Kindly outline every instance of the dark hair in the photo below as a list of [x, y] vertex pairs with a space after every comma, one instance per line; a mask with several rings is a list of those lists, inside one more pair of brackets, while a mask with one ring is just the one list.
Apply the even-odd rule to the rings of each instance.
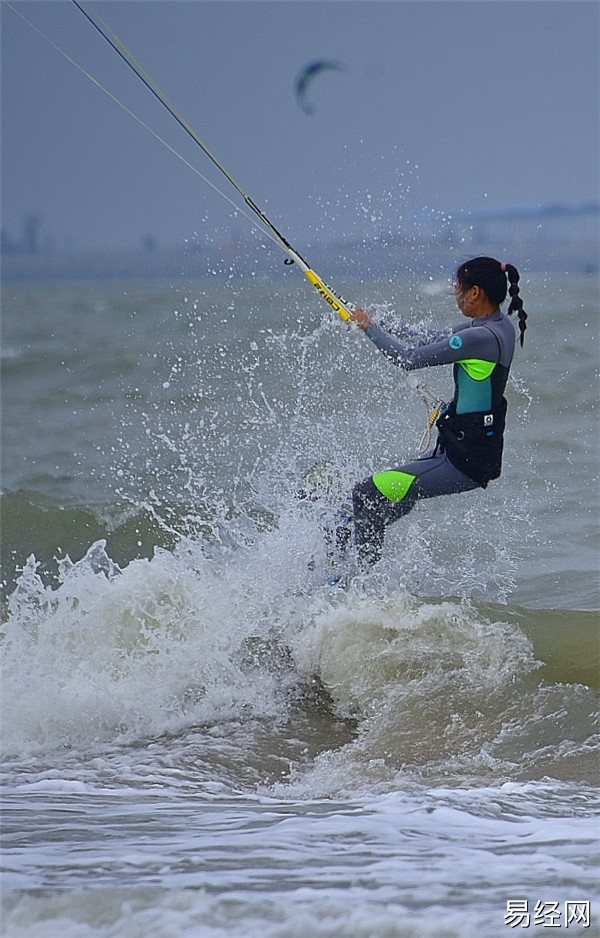
[[511, 298], [510, 304], [507, 311], [509, 315], [517, 310], [518, 314], [520, 337], [520, 345], [523, 346], [527, 315], [524, 309], [518, 286], [520, 277], [518, 270], [512, 264], [504, 264], [490, 257], [477, 257], [462, 264], [456, 271], [456, 281], [462, 287], [468, 289], [477, 285], [483, 290], [491, 302], [499, 305], [505, 301], [508, 292]]

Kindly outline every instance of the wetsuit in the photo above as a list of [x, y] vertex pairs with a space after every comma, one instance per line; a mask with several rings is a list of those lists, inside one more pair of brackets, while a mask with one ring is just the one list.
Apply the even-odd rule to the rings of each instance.
[[454, 494], [485, 486], [500, 475], [506, 410], [504, 392], [514, 351], [515, 333], [511, 321], [499, 309], [488, 316], [475, 318], [454, 327], [450, 333], [419, 333], [399, 322], [389, 327], [372, 323], [365, 329], [366, 334], [393, 363], [408, 370], [446, 364], [454, 365], [454, 396], [437, 421], [438, 436], [434, 450], [428, 455], [391, 470], [380, 472], [357, 484], [353, 491], [354, 535], [360, 561], [369, 566], [381, 557], [385, 527], [410, 511], [417, 500], [445, 494]]

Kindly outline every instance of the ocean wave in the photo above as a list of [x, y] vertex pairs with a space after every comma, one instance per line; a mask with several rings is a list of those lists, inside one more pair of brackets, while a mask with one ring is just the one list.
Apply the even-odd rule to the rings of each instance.
[[[55, 583], [43, 580], [36, 557], [30, 556], [9, 599], [2, 638], [4, 673], [4, 745], [7, 755], [85, 749], [99, 745], [137, 745], [146, 740], [197, 733], [228, 737], [243, 756], [238, 783], [256, 785], [259, 778], [316, 796], [368, 788], [384, 791], [410, 779], [535, 778], [546, 776], [586, 779], [594, 772], [595, 698], [589, 684], [596, 631], [593, 615], [534, 612], [493, 604], [484, 607], [464, 598], [429, 599], [418, 597], [381, 575], [353, 582], [347, 592], [327, 586], [306, 563], [307, 548], [318, 550], [315, 531], [296, 518], [256, 537], [253, 545], [228, 547], [190, 540], [171, 550], [156, 547], [152, 557], [133, 559], [121, 566], [110, 556], [104, 538], [94, 543], [80, 560], [61, 559]], [[204, 745], [199, 759], [213, 781], [224, 769]], [[277, 767], [274, 774], [257, 771], [264, 754]], [[236, 757], [231, 758], [227, 772], [236, 772]], [[297, 742], [288, 744], [292, 725]]]

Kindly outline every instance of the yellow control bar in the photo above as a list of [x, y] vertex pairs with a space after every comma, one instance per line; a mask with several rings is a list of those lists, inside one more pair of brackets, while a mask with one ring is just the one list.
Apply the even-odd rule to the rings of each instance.
[[354, 308], [341, 297], [330, 289], [310, 268], [304, 271], [307, 277], [317, 290], [330, 305], [341, 317], [345, 321], [351, 320]]

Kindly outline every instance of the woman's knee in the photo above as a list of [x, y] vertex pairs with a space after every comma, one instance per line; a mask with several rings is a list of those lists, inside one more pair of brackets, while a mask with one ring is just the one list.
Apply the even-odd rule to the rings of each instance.
[[381, 512], [385, 505], [385, 500], [374, 484], [372, 478], [370, 477], [356, 484], [353, 489], [352, 496], [354, 515], [377, 514]]

